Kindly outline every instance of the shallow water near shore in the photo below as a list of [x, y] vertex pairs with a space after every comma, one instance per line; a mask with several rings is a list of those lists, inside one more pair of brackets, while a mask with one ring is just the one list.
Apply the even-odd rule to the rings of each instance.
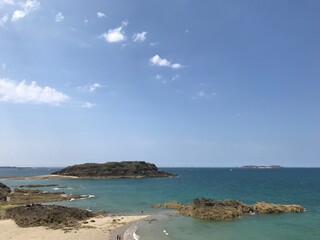
[[[232, 240], [237, 239], [241, 240], [260, 239], [267, 240], [286, 239], [320, 239], [320, 169], [296, 168], [266, 169], [234, 169], [230, 172], [230, 168], [169, 168], [164, 170], [179, 174], [178, 178], [93, 180], [34, 180], [30, 181], [14, 180], [5, 180], [4, 183], [11, 186], [30, 184], [59, 184], [58, 188], [50, 187], [41, 189], [52, 191], [63, 191], [67, 193], [92, 195], [89, 199], [72, 201], [58, 204], [94, 210], [106, 210], [111, 213], [128, 214], [141, 214], [141, 210], [146, 214], [153, 214], [153, 221], [142, 221], [135, 233], [140, 236], [140, 240], [169, 239], [176, 240], [207, 239]], [[302, 205], [308, 210], [304, 213], [298, 214], [257, 215], [247, 216], [231, 221], [213, 222], [194, 219], [180, 216], [173, 211], [152, 209], [151, 205], [175, 200], [185, 203], [191, 202], [196, 197], [206, 197], [220, 200], [227, 199], [234, 199], [250, 204], [260, 201], [279, 203], [298, 204]], [[16, 171], [20, 176], [48, 174], [49, 169], [43, 169], [11, 170], [0, 169], [0, 178], [6, 176], [14, 176]]]

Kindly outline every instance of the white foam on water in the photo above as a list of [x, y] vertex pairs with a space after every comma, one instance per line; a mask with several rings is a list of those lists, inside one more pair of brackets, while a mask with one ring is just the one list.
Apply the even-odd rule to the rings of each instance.
[[138, 226], [137, 225], [133, 225], [129, 227], [125, 232], [123, 236], [123, 239], [126, 240], [139, 240], [140, 238], [140, 236], [136, 234], [136, 232], [138, 228]]
[[56, 188], [54, 188], [52, 189], [56, 191], [60, 189], [58, 187], [54, 187]]
[[139, 240], [140, 238], [140, 236], [136, 234], [136, 232], [133, 233], [133, 237], [135, 240]]

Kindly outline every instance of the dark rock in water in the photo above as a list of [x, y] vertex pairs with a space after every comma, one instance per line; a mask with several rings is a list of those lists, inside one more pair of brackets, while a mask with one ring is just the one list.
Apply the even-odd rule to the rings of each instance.
[[23, 188], [31, 188], [46, 187], [56, 187], [60, 185], [56, 184], [30, 184], [28, 185], [21, 185], [18, 187]]
[[157, 208], [168, 208], [177, 209], [181, 215], [194, 217], [195, 218], [210, 220], [224, 220], [233, 219], [241, 216], [246, 214], [255, 213], [273, 213], [296, 212], [304, 212], [304, 207], [297, 205], [287, 205], [264, 203], [257, 203], [251, 206], [245, 204], [239, 201], [233, 200], [228, 200], [220, 201], [212, 199], [201, 198], [197, 198], [190, 204], [183, 205], [178, 202], [171, 202], [163, 204], [164, 205], [157, 204], [152, 207]]
[[76, 227], [80, 225], [79, 221], [85, 220], [94, 216], [94, 214], [88, 211], [76, 208], [62, 207], [64, 206], [48, 205], [32, 204], [29, 205], [11, 208], [6, 210], [5, 214], [6, 218], [10, 218], [14, 220], [18, 226], [23, 227], [45, 226], [54, 229], [68, 227]]
[[163, 171], [158, 170], [158, 168], [153, 164], [142, 161], [128, 161], [124, 162], [110, 162], [102, 164], [94, 163], [88, 163], [70, 166], [59, 171], [52, 173], [53, 174], [60, 175], [75, 176], [83, 178], [144, 178], [167, 177], [172, 177], [176, 176], [176, 175]]
[[7, 201], [7, 197], [8, 197], [11, 191], [11, 189], [9, 187], [2, 183], [0, 183], [0, 202], [5, 202]]
[[21, 189], [15, 188], [13, 193], [10, 195], [10, 199], [9, 203], [13, 205], [23, 205], [28, 204], [43, 203], [47, 202], [64, 201], [68, 201], [78, 199], [85, 198], [89, 197], [86, 195], [82, 195], [78, 194], [72, 195], [68, 195], [67, 196], [65, 192], [49, 192], [36, 189], [33, 190], [29, 189]]

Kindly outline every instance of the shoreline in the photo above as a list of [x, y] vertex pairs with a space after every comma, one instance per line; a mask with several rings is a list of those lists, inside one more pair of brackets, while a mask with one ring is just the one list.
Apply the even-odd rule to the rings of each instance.
[[133, 179], [152, 178], [173, 178], [176, 176], [170, 176], [162, 177], [156, 176], [158, 177], [142, 176], [118, 176], [98, 177], [79, 177], [75, 176], [63, 175], [49, 174], [49, 175], [29, 176], [22, 176], [2, 177], [1, 176], [0, 181], [13, 180], [53, 180], [72, 179], [78, 180], [87, 179]]
[[[149, 215], [135, 215], [131, 216], [115, 215], [110, 215], [112, 216], [95, 217], [87, 220], [85, 225], [83, 222], [80, 228], [68, 229], [70, 230], [59, 229], [55, 230], [44, 227], [30, 227], [24, 228], [17, 226], [13, 220], [9, 219], [4, 219], [0, 220], [0, 240], [8, 240], [12, 239], [19, 240], [31, 239], [38, 240], [42, 239], [51, 240], [61, 239], [62, 240], [87, 240], [91, 239], [98, 240], [111, 240], [116, 239], [116, 236], [119, 235], [123, 236], [129, 228], [135, 225], [138, 225], [140, 221], [149, 217]], [[122, 238], [122, 239], [130, 240], [134, 238]]]

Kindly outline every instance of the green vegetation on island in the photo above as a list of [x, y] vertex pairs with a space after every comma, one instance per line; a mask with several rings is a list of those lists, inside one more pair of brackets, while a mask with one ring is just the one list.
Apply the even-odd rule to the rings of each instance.
[[59, 171], [53, 173], [51, 174], [58, 175], [74, 176], [82, 178], [148, 178], [171, 177], [177, 176], [174, 174], [159, 170], [156, 165], [142, 161], [124, 161], [122, 162], [109, 162], [100, 164], [98, 163], [89, 163], [81, 164], [70, 166]]

